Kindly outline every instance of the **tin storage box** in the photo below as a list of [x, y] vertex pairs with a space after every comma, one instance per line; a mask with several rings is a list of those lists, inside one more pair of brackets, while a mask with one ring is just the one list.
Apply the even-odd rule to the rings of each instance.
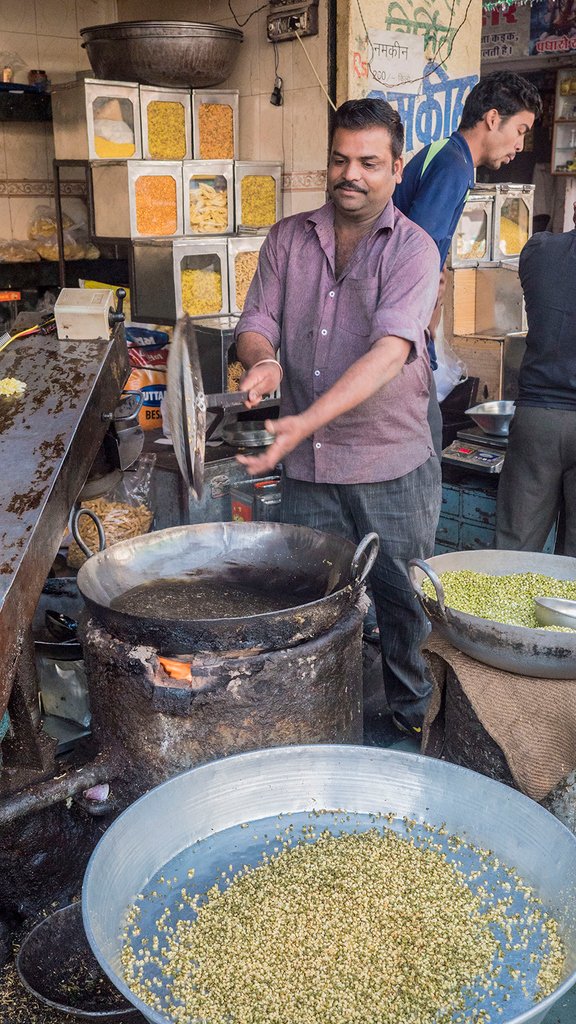
[[123, 161], [106, 163], [101, 162], [93, 163], [91, 167], [95, 234], [96, 238], [134, 238], [155, 237], [166, 238], [179, 237], [183, 235], [181, 163], [165, 161]]
[[190, 159], [192, 155], [192, 129], [191, 96], [189, 90], [163, 88], [152, 86], [140, 85], [140, 110], [142, 129], [142, 153], [144, 159], [177, 161]]
[[189, 235], [214, 235], [231, 233], [234, 229], [233, 163], [229, 161], [203, 161], [196, 160], [183, 162], [183, 180], [184, 234]]
[[185, 313], [193, 317], [227, 314], [229, 310], [227, 259], [227, 247], [225, 239], [212, 238], [208, 239], [189, 239], [173, 242], [174, 280], [177, 318]]
[[140, 159], [142, 154], [138, 83], [104, 81], [93, 79], [86, 79], [54, 86], [52, 92], [53, 127], [56, 159], [63, 160]]
[[200, 160], [235, 160], [238, 155], [238, 117], [239, 95], [238, 90], [214, 90], [194, 90], [192, 96], [193, 120], [193, 150], [194, 158]]
[[277, 163], [236, 161], [235, 168], [236, 226], [239, 231], [246, 229], [255, 230], [269, 227], [281, 218], [281, 175], [282, 165]]
[[248, 290], [257, 267], [260, 249], [265, 239], [264, 235], [255, 237], [236, 237], [228, 239], [228, 265], [230, 304], [230, 313], [237, 314], [242, 312]]

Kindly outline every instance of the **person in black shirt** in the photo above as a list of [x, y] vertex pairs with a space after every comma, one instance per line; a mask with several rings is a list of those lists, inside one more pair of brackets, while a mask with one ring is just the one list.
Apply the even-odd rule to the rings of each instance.
[[[576, 229], [559, 234], [544, 232], [533, 235], [520, 254], [519, 274], [525, 298], [528, 326], [525, 355], [520, 368], [518, 397], [510, 431], [509, 443], [498, 488], [497, 507], [496, 546], [503, 549], [541, 551], [563, 503], [566, 516], [564, 544], [564, 554], [576, 557]], [[576, 228], [576, 207], [574, 203], [574, 223]]]

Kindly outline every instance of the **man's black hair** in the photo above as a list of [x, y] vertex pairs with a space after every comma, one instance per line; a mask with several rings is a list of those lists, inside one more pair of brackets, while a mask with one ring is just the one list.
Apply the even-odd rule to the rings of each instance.
[[375, 127], [385, 127], [390, 134], [392, 155], [395, 160], [401, 157], [404, 144], [404, 127], [397, 111], [385, 100], [374, 98], [359, 99], [347, 101], [340, 105], [335, 113], [331, 126], [330, 143], [332, 144], [334, 133], [339, 128], [354, 131]]
[[538, 118], [542, 113], [542, 102], [537, 88], [525, 78], [513, 72], [505, 71], [496, 71], [482, 78], [467, 97], [459, 127], [460, 130], [472, 129], [483, 117], [486, 112], [495, 108], [502, 118], [506, 119], [524, 110], [531, 112]]

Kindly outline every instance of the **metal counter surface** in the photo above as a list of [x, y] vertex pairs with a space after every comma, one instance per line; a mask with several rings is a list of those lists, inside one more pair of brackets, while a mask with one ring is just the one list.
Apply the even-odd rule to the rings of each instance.
[[14, 341], [0, 357], [0, 377], [15, 377], [27, 383], [26, 393], [20, 398], [0, 397], [0, 463], [2, 479], [0, 490], [0, 717], [8, 704], [19, 649], [62, 537], [71, 508], [87, 476], [108, 425], [101, 415], [114, 410], [129, 370], [123, 330], [116, 330], [110, 340], [62, 341], [53, 336], [35, 335]]

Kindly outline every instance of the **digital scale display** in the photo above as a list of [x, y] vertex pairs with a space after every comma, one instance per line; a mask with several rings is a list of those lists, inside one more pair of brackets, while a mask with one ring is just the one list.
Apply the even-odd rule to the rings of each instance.
[[504, 452], [500, 450], [495, 450], [478, 445], [464, 444], [460, 441], [455, 441], [442, 452], [442, 460], [448, 463], [457, 464], [485, 472], [500, 473], [504, 460]]

